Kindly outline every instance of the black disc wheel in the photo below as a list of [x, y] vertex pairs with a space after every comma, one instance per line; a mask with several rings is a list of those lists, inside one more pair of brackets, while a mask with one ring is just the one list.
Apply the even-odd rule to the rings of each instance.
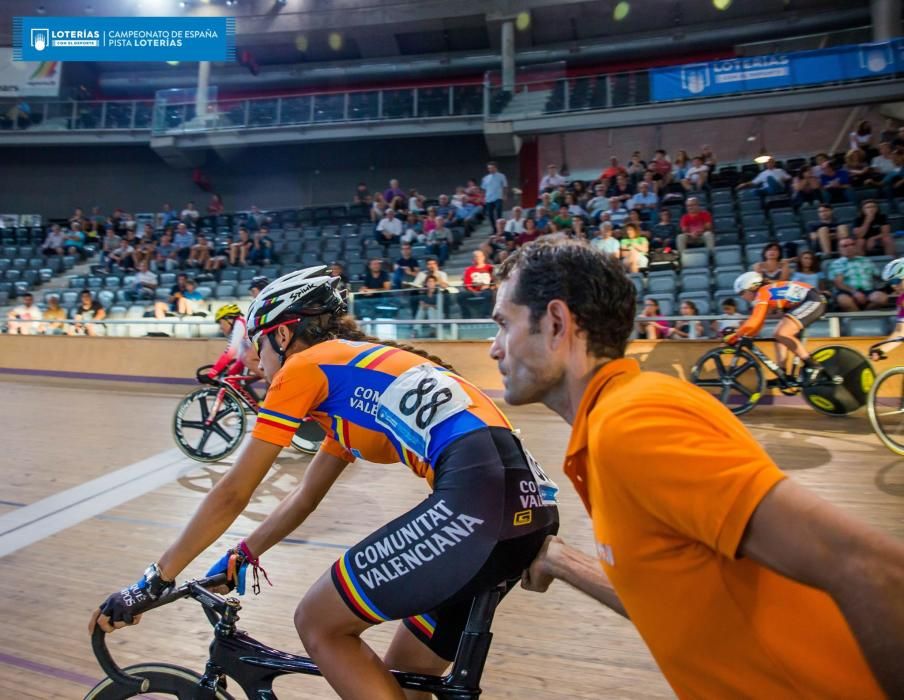
[[813, 359], [821, 364], [824, 369], [812, 382], [804, 380], [802, 384], [804, 398], [814, 409], [828, 415], [841, 416], [854, 412], [865, 405], [875, 380], [875, 373], [869, 361], [860, 353], [846, 346], [834, 345], [818, 348], [812, 355]]
[[188, 456], [200, 462], [213, 462], [221, 460], [230, 454], [238, 447], [246, 431], [246, 421], [244, 409], [240, 399], [228, 389], [213, 387], [203, 387], [184, 397], [179, 404], [174, 415], [172, 430], [176, 445]]
[[690, 378], [692, 383], [702, 388], [727, 407], [736, 415], [741, 415], [753, 409], [762, 396], [765, 388], [765, 380], [761, 366], [754, 356], [746, 350], [727, 347], [719, 347], [705, 353], [691, 369]]

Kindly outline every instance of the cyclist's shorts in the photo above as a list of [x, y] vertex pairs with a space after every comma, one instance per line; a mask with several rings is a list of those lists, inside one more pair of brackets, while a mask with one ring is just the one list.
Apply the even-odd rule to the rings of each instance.
[[794, 308], [786, 312], [786, 316], [794, 318], [804, 329], [822, 317], [826, 309], [826, 302], [824, 297], [815, 289], [811, 289], [807, 294], [803, 301]]
[[425, 501], [364, 539], [345, 553], [331, 568], [332, 579], [344, 601], [357, 616], [372, 624], [402, 618], [408, 628], [437, 655], [452, 661], [475, 595], [500, 583], [516, 581], [532, 561], [548, 535], [558, 532], [558, 513], [555, 505], [544, 505], [519, 439], [506, 428], [490, 427], [469, 433], [448, 446], [435, 464], [434, 491]]

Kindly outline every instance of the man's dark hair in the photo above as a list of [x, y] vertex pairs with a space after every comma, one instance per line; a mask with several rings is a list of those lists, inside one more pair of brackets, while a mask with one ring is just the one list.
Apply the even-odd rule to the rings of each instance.
[[426, 262], [431, 262], [431, 261], [439, 263], [439, 261], [438, 257], [431, 255], [426, 258]]
[[586, 335], [589, 351], [598, 357], [618, 358], [623, 356], [634, 325], [636, 301], [636, 291], [619, 260], [602, 253], [585, 243], [560, 236], [555, 236], [531, 242], [510, 255], [497, 269], [497, 278], [501, 281], [509, 280], [518, 273], [511, 301], [530, 308], [532, 332], [537, 332], [539, 320], [545, 315], [549, 303], [556, 298], [563, 301], [574, 316], [578, 326]]
[[830, 203], [824, 202], [820, 204], [818, 208], [825, 208], [830, 210], [834, 209]]

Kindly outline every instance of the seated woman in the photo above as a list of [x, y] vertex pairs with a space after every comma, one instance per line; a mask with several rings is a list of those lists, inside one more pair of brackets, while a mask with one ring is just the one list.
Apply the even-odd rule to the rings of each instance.
[[[699, 321], [678, 321], [667, 337], [677, 339], [699, 339], [705, 337], [704, 324]], [[696, 304], [691, 300], [684, 300], [680, 306], [680, 316], [695, 316], [699, 314]]]
[[648, 298], [644, 300], [641, 318], [637, 320], [636, 325], [637, 334], [641, 338], [651, 340], [664, 339], [671, 333], [671, 324], [665, 321], [661, 320], [661, 314], [658, 300]]
[[763, 278], [769, 282], [782, 281], [790, 280], [791, 272], [789, 260], [782, 258], [782, 247], [777, 243], [773, 242], [764, 247], [761, 254], [762, 260], [756, 263], [752, 266], [752, 270], [763, 276]]
[[646, 237], [642, 236], [639, 228], [636, 224], [628, 223], [625, 227], [625, 236], [621, 240], [621, 258], [626, 268], [629, 273], [636, 273], [648, 266], [649, 241]]

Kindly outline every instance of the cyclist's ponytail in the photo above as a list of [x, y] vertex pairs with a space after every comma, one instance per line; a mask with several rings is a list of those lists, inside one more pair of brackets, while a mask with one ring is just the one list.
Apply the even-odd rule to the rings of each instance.
[[454, 368], [448, 363], [437, 356], [410, 345], [389, 340], [384, 340], [368, 335], [362, 331], [355, 320], [349, 316], [335, 317], [327, 314], [318, 317], [309, 319], [296, 325], [294, 329], [294, 335], [310, 346], [331, 339], [340, 339], [353, 341], [374, 343], [401, 349], [420, 356], [450, 371], [455, 372]]

